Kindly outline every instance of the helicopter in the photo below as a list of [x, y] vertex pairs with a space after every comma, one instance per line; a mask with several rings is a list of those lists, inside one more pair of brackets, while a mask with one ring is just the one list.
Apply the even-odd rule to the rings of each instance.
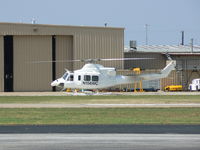
[[96, 90], [110, 87], [123, 84], [129, 84], [138, 82], [142, 80], [152, 80], [164, 78], [168, 76], [172, 70], [174, 70], [176, 65], [176, 61], [171, 59], [168, 55], [169, 62], [168, 65], [164, 68], [158, 73], [142, 74], [137, 74], [125, 76], [126, 75], [118, 75], [117, 76], [116, 69], [112, 67], [104, 67], [104, 66], [100, 64], [96, 64], [97, 61], [102, 61], [123, 60], [134, 60], [149, 59], [153, 59], [151, 58], [123, 58], [103, 59], [97, 59], [77, 60], [73, 60], [76, 61], [83, 61], [87, 63], [81, 68], [81, 69], [73, 71], [73, 72], [66, 69], [64, 75], [50, 83], [52, 87], [58, 87], [63, 89], [61, 90], [64, 90], [68, 88], [73, 89], [79, 89]]

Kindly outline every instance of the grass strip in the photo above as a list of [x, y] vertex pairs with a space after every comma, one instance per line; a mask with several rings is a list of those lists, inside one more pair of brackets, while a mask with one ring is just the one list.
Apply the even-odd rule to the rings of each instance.
[[160, 95], [121, 95], [113, 96], [115, 95], [111, 96], [0, 96], [0, 104], [7, 103], [26, 103], [24, 104], [33, 103], [38, 103], [36, 104], [43, 103], [57, 103], [76, 104], [89, 103], [94, 104], [98, 103], [102, 104], [107, 103], [107, 104], [118, 103], [132, 103], [136, 104], [151, 103], [194, 103], [200, 103], [200, 100], [199, 95], [164, 95], [166, 96]]
[[52, 108], [54, 109], [47, 108], [39, 109], [41, 108], [33, 109], [26, 108], [18, 109], [9, 109], [3, 108], [5, 109], [0, 109], [0, 124], [3, 125], [41, 125], [54, 124], [58, 125], [85, 124], [200, 124], [200, 108], [70, 108], [64, 109], [66, 108]]

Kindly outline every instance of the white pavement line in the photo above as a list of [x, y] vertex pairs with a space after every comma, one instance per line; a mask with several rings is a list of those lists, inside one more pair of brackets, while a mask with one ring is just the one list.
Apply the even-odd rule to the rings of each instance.
[[133, 107], [131, 108], [138, 107], [147, 107], [152, 108], [159, 107], [157, 108], [169, 107], [167, 108], [176, 107], [200, 107], [200, 104], [198, 103], [191, 103], [187, 104], [0, 104], [0, 108], [112, 108], [114, 107], [118, 108], [122, 108]]

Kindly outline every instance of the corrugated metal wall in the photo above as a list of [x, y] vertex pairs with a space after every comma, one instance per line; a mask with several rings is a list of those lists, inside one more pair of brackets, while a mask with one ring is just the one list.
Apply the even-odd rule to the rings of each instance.
[[[79, 59], [98, 58], [123, 58], [123, 48], [124, 44], [123, 40], [124, 40], [123, 34], [124, 34], [122, 30], [115, 30], [109, 29], [111, 30], [96, 29], [95, 31], [89, 30], [83, 30], [79, 32], [80, 33], [75, 35], [74, 44], [74, 50], [75, 48], [74, 55], [74, 59]], [[96, 62], [105, 66], [114, 67], [118, 69], [122, 69], [123, 67], [123, 62], [121, 61], [110, 61], [108, 62]], [[74, 63], [74, 69], [78, 69], [83, 66], [84, 63], [80, 63], [76, 62], [78, 63]]]
[[166, 63], [166, 57], [160, 53], [143, 52], [139, 52], [135, 51], [137, 52], [125, 52], [124, 55], [125, 58], [151, 58], [153, 59], [141, 60], [129, 60], [124, 62], [124, 69], [129, 69], [138, 67], [142, 69], [161, 69], [165, 67]]
[[200, 70], [200, 64], [199, 66], [200, 62], [200, 59], [197, 57], [195, 57], [191, 58], [193, 57], [189, 57], [186, 59], [179, 59], [175, 62], [178, 62], [176, 63], [177, 65], [177, 69], [180, 70], [196, 70], [194, 69], [199, 70]]
[[3, 91], [4, 91], [4, 43], [3, 36], [0, 36], [0, 92]]
[[177, 71], [172, 71], [167, 78], [165, 78], [161, 79], [161, 90], [164, 90], [164, 87], [170, 85], [182, 85], [181, 82], [180, 76], [179, 75]]
[[[56, 36], [56, 60], [72, 60], [73, 58], [73, 36]], [[71, 62], [61, 62], [63, 63], [56, 62], [56, 78], [58, 78], [62, 76], [64, 74], [65, 70], [64, 70], [65, 68], [71, 71], [73, 70], [73, 63]]]
[[52, 80], [52, 64], [50, 63], [35, 64], [30, 62], [34, 61], [51, 60], [52, 58], [52, 37], [50, 36], [14, 36], [14, 91], [51, 91], [52, 87], [51, 89], [50, 83]]

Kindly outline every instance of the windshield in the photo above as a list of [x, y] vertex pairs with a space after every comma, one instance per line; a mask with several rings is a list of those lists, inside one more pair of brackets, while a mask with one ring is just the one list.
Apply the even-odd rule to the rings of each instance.
[[62, 77], [65, 81], [68, 75], [67, 71], [63, 76], [64, 77]]

